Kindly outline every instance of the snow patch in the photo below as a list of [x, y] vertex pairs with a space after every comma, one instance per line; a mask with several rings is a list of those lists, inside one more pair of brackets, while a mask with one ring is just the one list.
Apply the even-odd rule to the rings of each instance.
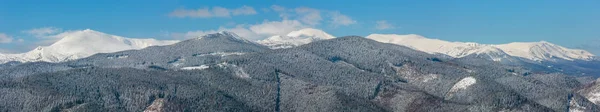
[[447, 93], [445, 99], [448, 100], [452, 98], [456, 92], [458, 92], [462, 90], [464, 90], [476, 83], [476, 79], [470, 76], [468, 77], [466, 77], [462, 79], [456, 83], [455, 84]]
[[518, 75], [520, 74], [514, 73], [511, 74], [514, 75]]
[[250, 78], [250, 75], [245, 72], [241, 67], [240, 67], [239, 66], [235, 72], [236, 76], [237, 76], [241, 78]]
[[164, 108], [164, 100], [163, 98], [159, 98], [159, 99], [154, 100], [152, 104], [146, 108], [143, 112], [163, 112]]
[[576, 99], [571, 99], [569, 102], [569, 112], [585, 112], [587, 108], [578, 104], [575, 100]]
[[464, 78], [458, 82], [453, 86], [451, 90], [453, 89], [456, 90], [461, 90], [466, 89], [472, 85], [476, 83], [476, 79], [472, 77], [467, 77], [465, 78]]
[[438, 74], [428, 74], [422, 73], [418, 71], [414, 68], [409, 65], [396, 66], [391, 64], [392, 63], [388, 63], [396, 72], [398, 75], [410, 81], [417, 81], [426, 83], [433, 80], [437, 79], [440, 75]]
[[600, 104], [600, 91], [596, 91], [586, 94], [585, 95], [586, 98], [591, 102], [595, 104]]
[[201, 66], [197, 66], [185, 67], [181, 68], [181, 70], [201, 70], [209, 68], [209, 66], [205, 65], [199, 65]]
[[213, 52], [215, 53], [201, 54], [195, 56], [212, 56], [210, 55], [215, 56], [219, 56], [224, 57], [232, 55], [243, 55], [246, 53], [242, 52]]
[[456, 83], [455, 84], [450, 90], [449, 93], [451, 93], [458, 92], [458, 91], [466, 89], [472, 85], [476, 83], [476, 79], [472, 77], [467, 77], [462, 79]]
[[469, 73], [474, 73], [475, 71], [470, 69], [466, 69], [465, 67], [464, 71], [465, 70]]
[[234, 71], [234, 73], [237, 77], [244, 78], [251, 78], [250, 75], [245, 72], [243, 68], [239, 67], [238, 66], [233, 64], [229, 64], [225, 62], [221, 63], [216, 65], [221, 68], [229, 68]]
[[185, 62], [185, 58], [178, 58], [174, 60], [169, 62], [167, 62], [173, 66], [177, 67], [183, 65]]
[[422, 82], [427, 82], [438, 78], [438, 75], [434, 74], [429, 74], [423, 77], [422, 78]]
[[229, 64], [225, 62], [217, 64], [218, 67], [223, 68], [227, 68], [225, 67], [229, 66]]

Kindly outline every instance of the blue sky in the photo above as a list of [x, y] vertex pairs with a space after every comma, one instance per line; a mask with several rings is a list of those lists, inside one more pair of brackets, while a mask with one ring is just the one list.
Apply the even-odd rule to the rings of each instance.
[[[256, 40], [268, 34], [275, 34], [289, 30], [306, 27], [318, 28], [336, 36], [356, 35], [363, 36], [374, 33], [417, 34], [430, 38], [435, 38], [452, 41], [465, 41], [489, 44], [497, 44], [518, 41], [547, 41], [568, 47], [585, 49], [596, 53], [600, 53], [600, 7], [600, 0], [579, 0], [575, 1], [557, 0], [506, 0], [502, 1], [478, 0], [446, 0], [442, 1], [426, 0], [372, 0], [367, 2], [363, 1], [339, 0], [319, 0], [279, 1], [265, 0], [255, 1], [233, 0], [188, 0], [104, 0], [100, 1], [82, 0], [0, 0], [0, 48], [0, 52], [22, 52], [30, 50], [36, 46], [48, 44], [47, 36], [66, 31], [87, 29], [91, 29], [115, 35], [134, 38], [184, 39], [190, 36], [222, 30], [252, 31], [251, 37]], [[278, 32], [269, 32], [270, 28], [282, 26], [274, 30], [283, 30]], [[10, 42], [5, 38], [11, 38]]]

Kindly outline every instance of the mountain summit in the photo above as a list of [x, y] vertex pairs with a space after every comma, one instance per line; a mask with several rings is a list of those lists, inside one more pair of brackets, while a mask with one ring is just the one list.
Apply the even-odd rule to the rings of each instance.
[[556, 59], [573, 60], [591, 60], [594, 56], [594, 55], [584, 50], [570, 49], [547, 42], [543, 41], [539, 42], [517, 42], [506, 44], [495, 45], [474, 43], [472, 42], [452, 42], [436, 39], [426, 38], [422, 36], [413, 34], [406, 35], [386, 34], [372, 34], [366, 37], [384, 43], [389, 43], [407, 46], [415, 49], [429, 53], [438, 53], [448, 55], [456, 58], [460, 58], [471, 55], [487, 55], [495, 61], [501, 61], [506, 55], [523, 58], [535, 61], [552, 61]]
[[496, 45], [492, 45], [502, 50], [508, 54], [512, 56], [520, 57], [532, 60], [545, 60], [557, 58], [561, 59], [570, 60], [589, 60], [593, 59], [594, 55], [584, 50], [574, 49], [570, 49], [557, 45], [544, 41], [538, 42], [515, 42], [506, 44]]
[[49, 46], [41, 46], [31, 51], [25, 53], [17, 54], [6, 54], [6, 56], [0, 57], [0, 63], [4, 63], [12, 61], [27, 62], [43, 61], [50, 62], [59, 62], [87, 57], [97, 53], [107, 53], [135, 49], [141, 49], [149, 46], [162, 45], [169, 45], [178, 42], [173, 40], [140, 39], [127, 38], [119, 36], [104, 33], [88, 29], [84, 30], [67, 32], [56, 35], [61, 38], [61, 39], [54, 43]]
[[259, 43], [268, 46], [273, 49], [289, 48], [310, 43], [314, 41], [324, 40], [336, 38], [333, 36], [321, 30], [309, 28], [299, 30], [290, 32], [286, 35], [279, 35], [273, 36], [263, 40], [257, 41]]

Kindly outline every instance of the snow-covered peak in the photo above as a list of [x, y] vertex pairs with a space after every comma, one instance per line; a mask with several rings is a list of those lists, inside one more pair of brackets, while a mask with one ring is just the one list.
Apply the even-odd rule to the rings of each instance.
[[464, 57], [472, 54], [476, 54], [492, 52], [496, 52], [500, 51], [499, 49], [485, 45], [471, 42], [451, 42], [435, 39], [426, 38], [422, 36], [414, 34], [403, 35], [391, 34], [372, 34], [366, 37], [367, 38], [372, 39], [379, 42], [397, 44], [402, 45], [418, 50], [432, 54], [437, 53], [445, 54], [457, 58]]
[[11, 61], [30, 62], [39, 61], [54, 62], [58, 62], [77, 59], [87, 57], [97, 53], [107, 53], [127, 50], [136, 49], [141, 49], [149, 46], [162, 45], [168, 45], [179, 42], [178, 41], [168, 40], [144, 39], [139, 39], [127, 38], [123, 37], [104, 33], [88, 29], [84, 30], [76, 31], [70, 31], [59, 34], [53, 37], [58, 38], [62, 38], [49, 46], [41, 46], [28, 52], [19, 54], [6, 54], [8, 55], [0, 58], [0, 63], [3, 63]]
[[256, 41], [258, 42], [256, 43], [262, 44], [268, 46], [273, 49], [289, 48], [309, 43], [312, 42], [321, 40], [332, 39], [336, 37], [321, 30], [310, 28], [301, 29], [301, 30], [293, 31], [291, 32], [286, 35], [278, 35], [272, 36], [263, 40]]
[[390, 34], [372, 34], [366, 37], [381, 42], [402, 45], [418, 50], [432, 54], [439, 53], [448, 55], [457, 58], [468, 56], [474, 54], [480, 55], [481, 54], [487, 55], [495, 61], [499, 61], [507, 55], [517, 57], [519, 57], [536, 61], [552, 60], [556, 58], [568, 60], [588, 60], [593, 59], [594, 55], [584, 50], [570, 49], [544, 41], [536, 42], [517, 42], [506, 44], [496, 45], [473, 43], [475, 42], [450, 42], [437, 39], [432, 39], [413, 34], [404, 35]]
[[296, 30], [298, 31], [293, 31], [287, 34], [286, 36], [291, 37], [299, 37], [310, 38], [308, 37], [323, 39], [332, 39], [336, 37], [334, 36], [329, 34], [321, 30], [310, 28], [304, 28], [306, 29]]
[[591, 60], [594, 56], [593, 54], [584, 50], [574, 49], [570, 49], [557, 45], [544, 41], [538, 42], [516, 42], [505, 44], [497, 45], [493, 45], [496, 47], [501, 49], [508, 54], [513, 56], [520, 57], [532, 60], [540, 61], [541, 60], [547, 60], [555, 58], [570, 60]]

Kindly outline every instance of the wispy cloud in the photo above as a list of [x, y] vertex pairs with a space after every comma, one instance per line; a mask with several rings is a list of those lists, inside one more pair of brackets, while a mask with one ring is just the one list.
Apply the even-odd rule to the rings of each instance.
[[[58, 41], [68, 35], [73, 33], [74, 32], [78, 31], [76, 30], [63, 30], [62, 28], [52, 27], [43, 27], [39, 28], [36, 28], [28, 30], [22, 31], [21, 32], [32, 36], [38, 38], [36, 39], [31, 41], [26, 47], [29, 48], [34, 48], [40, 46], [47, 46], [52, 44]], [[16, 41], [20, 42], [24, 41], [23, 39], [19, 39]]]
[[277, 12], [282, 12], [286, 11], [286, 8], [282, 6], [276, 5], [272, 5], [271, 8], [272, 9]]
[[230, 9], [225, 8], [223, 7], [215, 6], [211, 8], [206, 7], [197, 9], [186, 9], [182, 8], [174, 10], [174, 11], [169, 14], [170, 17], [185, 18], [187, 17], [192, 18], [203, 18], [222, 17], [227, 17], [243, 15], [253, 15], [257, 14], [257, 11], [252, 7], [246, 6], [238, 7], [240, 8]]
[[47, 38], [51, 35], [57, 34], [58, 33], [62, 31], [62, 29], [54, 27], [44, 27], [40, 28], [36, 28], [24, 31], [21, 32], [40, 38]]
[[246, 6], [242, 6], [242, 7], [235, 9], [234, 9], [231, 11], [232, 15], [252, 15], [257, 14], [256, 10], [252, 7]]
[[13, 38], [3, 33], [0, 33], [0, 43], [9, 43], [13, 42]]
[[5, 53], [12, 53], [12, 51], [10, 50], [0, 48], [0, 54]]
[[256, 34], [273, 35], [284, 35], [292, 31], [308, 27], [308, 26], [303, 24], [300, 22], [296, 20], [283, 20], [281, 21], [266, 21], [260, 24], [253, 25], [249, 27], [251, 30], [252, 31], [258, 33]]
[[331, 11], [331, 23], [332, 25], [337, 27], [338, 26], [346, 26], [354, 24], [356, 24], [356, 21], [350, 18], [349, 16], [341, 14], [341, 13], [337, 11], [333, 11], [332, 13]]
[[356, 24], [356, 20], [353, 20], [352, 18], [337, 11], [322, 10], [308, 7], [302, 7], [292, 8], [290, 9], [282, 6], [276, 5], [272, 5], [270, 8], [274, 11], [278, 13], [281, 18], [285, 20], [297, 20], [303, 23], [304, 24], [312, 26], [320, 25], [322, 24], [324, 19], [328, 19], [330, 21], [326, 21], [330, 25], [335, 27], [340, 26], [346, 26], [354, 24]]
[[321, 11], [320, 11], [316, 9], [305, 7], [300, 7], [295, 9], [296, 14], [300, 15], [298, 19], [303, 22], [310, 25], [315, 25], [319, 24], [322, 19], [321, 15]]
[[32, 43], [29, 47], [46, 46], [51, 44], [63, 38], [64, 37], [63, 34], [65, 34], [67, 32], [72, 32], [70, 31], [63, 31], [63, 29], [55, 27], [43, 27], [39, 28], [35, 28], [28, 30], [23, 31], [21, 32], [35, 37], [38, 38], [38, 39], [33, 42]]
[[391, 24], [384, 20], [379, 20], [381, 21], [376, 21], [376, 23], [375, 28], [379, 30], [381, 30], [394, 29], [395, 27], [395, 26]]
[[[332, 21], [325, 21], [332, 26], [346, 26], [356, 24], [356, 21], [352, 19], [348, 16], [342, 14], [338, 11], [331, 11], [323, 10], [307, 7], [287, 8], [282, 6], [276, 5], [272, 5], [269, 9], [263, 8], [264, 12], [273, 12], [278, 13], [281, 20], [270, 21], [266, 20], [260, 23], [252, 24], [243, 24], [233, 25], [236, 27], [224, 27], [222, 26], [217, 29], [209, 30], [205, 30], [191, 31], [183, 33], [169, 33], [170, 36], [176, 39], [186, 39], [199, 37], [207, 34], [220, 32], [221, 31], [228, 31], [233, 32], [240, 36], [244, 37], [251, 40], [259, 40], [270, 37], [276, 35], [286, 35], [287, 33], [305, 28], [317, 27], [319, 25], [324, 24], [324, 19]], [[204, 12], [214, 12], [215, 8], [211, 10], [207, 10]], [[214, 16], [214, 13], [209, 15]], [[225, 26], [231, 26], [230, 24]], [[218, 10], [223, 10], [221, 9], [215, 9]]]

